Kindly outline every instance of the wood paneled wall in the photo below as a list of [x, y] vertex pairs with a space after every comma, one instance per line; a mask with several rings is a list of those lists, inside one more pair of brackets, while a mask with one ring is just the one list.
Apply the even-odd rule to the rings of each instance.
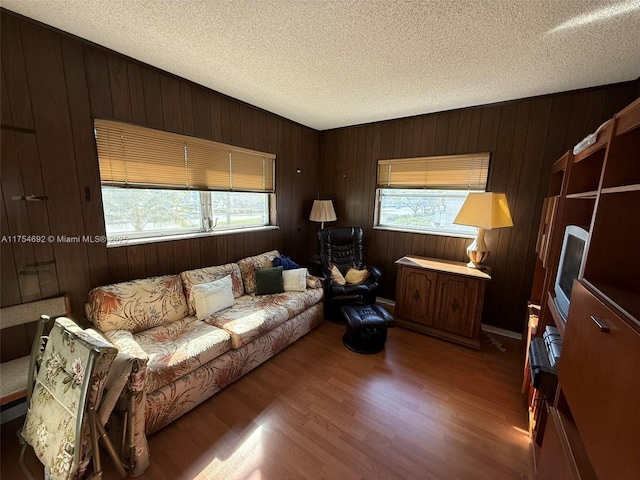
[[[95, 117], [119, 120], [276, 153], [278, 230], [112, 248], [100, 243], [32, 242], [5, 242], [1, 244], [1, 305], [6, 306], [62, 294], [70, 295], [73, 315], [80, 317], [89, 289], [98, 285], [228, 262], [274, 248], [302, 262], [315, 251], [317, 224], [308, 221], [309, 210], [316, 195], [334, 200], [339, 220], [332, 225], [360, 225], [365, 228], [368, 262], [382, 267], [384, 275], [382, 296], [395, 298], [395, 260], [408, 253], [464, 261], [467, 239], [372, 230], [377, 160], [383, 158], [491, 151], [490, 189], [507, 193], [516, 227], [487, 233], [493, 277], [486, 299], [484, 322], [513, 331], [522, 331], [525, 302], [528, 298], [535, 256], [533, 250], [541, 203], [552, 161], [638, 95], [637, 82], [512, 102], [319, 132], [245, 104], [113, 52], [2, 10], [1, 18], [2, 74], [1, 82], [2, 156], [0, 215], [2, 235], [81, 236], [104, 235], [99, 176], [91, 121]], [[43, 202], [13, 201], [10, 197], [35, 194], [49, 197]]]
[[329, 226], [359, 225], [365, 229], [366, 262], [382, 269], [383, 275], [381, 296], [395, 299], [396, 271], [394, 261], [408, 254], [468, 262], [465, 250], [471, 240], [451, 237], [386, 231], [373, 229], [377, 160], [382, 159], [481, 152], [491, 152], [488, 190], [506, 193], [515, 227], [488, 231], [486, 237], [491, 253], [486, 264], [492, 268], [492, 280], [488, 286], [482, 322], [515, 332], [522, 332], [525, 324], [526, 302], [529, 298], [536, 256], [534, 251], [542, 200], [547, 190], [551, 165], [566, 151], [635, 98], [639, 81], [534, 98], [486, 106], [419, 116], [327, 131], [321, 133], [322, 198], [334, 200], [338, 221]]
[[[43, 243], [2, 242], [1, 304], [6, 306], [61, 294], [70, 295], [73, 315], [80, 317], [89, 289], [98, 285], [229, 262], [275, 248], [299, 261], [304, 261], [314, 252], [316, 225], [308, 221], [309, 210], [320, 186], [319, 132], [253, 107], [97, 46], [55, 31], [2, 10], [1, 38], [2, 50], [2, 116], [1, 227], [3, 236], [38, 235], [45, 238]], [[97, 236], [105, 234], [98, 167], [92, 121], [94, 117], [113, 119], [210, 139], [276, 154], [276, 192], [279, 229], [264, 233], [248, 233], [112, 248], [102, 243], [46, 241], [47, 236]], [[15, 201], [11, 197], [31, 194], [48, 196], [48, 201], [35, 202]]]

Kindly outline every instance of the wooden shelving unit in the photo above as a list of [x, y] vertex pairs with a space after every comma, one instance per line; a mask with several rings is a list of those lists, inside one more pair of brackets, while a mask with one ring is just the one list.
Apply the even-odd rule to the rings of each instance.
[[[533, 434], [538, 476], [542, 480], [550, 471], [566, 479], [596, 478], [601, 479], [640, 478], [640, 413], [636, 405], [640, 395], [640, 377], [637, 373], [640, 355], [640, 97], [600, 128], [595, 143], [577, 154], [568, 151], [553, 165], [548, 194], [545, 199], [536, 249], [538, 259], [531, 300], [541, 305], [539, 324], [534, 335], [540, 335], [547, 325], [557, 326], [563, 338], [563, 350], [557, 366], [559, 383], [556, 397], [536, 404], [533, 408], [537, 424]], [[564, 319], [555, 306], [554, 286], [565, 228], [569, 225], [578, 225], [589, 231], [582, 271], [574, 284], [568, 318]], [[525, 370], [525, 387], [529, 370]], [[529, 392], [529, 398], [537, 398]]]

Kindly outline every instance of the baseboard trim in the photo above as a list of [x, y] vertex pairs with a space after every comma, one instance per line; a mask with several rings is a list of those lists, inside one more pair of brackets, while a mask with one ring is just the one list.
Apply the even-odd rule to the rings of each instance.
[[486, 324], [481, 324], [481, 327], [485, 332], [504, 337], [518, 340], [522, 340], [522, 334], [504, 329], [490, 325]]
[[[481, 327], [485, 332], [495, 335], [518, 340], [522, 340], [522, 334], [486, 324], [482, 324]], [[393, 300], [381, 297], [378, 297], [376, 303], [383, 307], [393, 315], [395, 314], [395, 301]]]

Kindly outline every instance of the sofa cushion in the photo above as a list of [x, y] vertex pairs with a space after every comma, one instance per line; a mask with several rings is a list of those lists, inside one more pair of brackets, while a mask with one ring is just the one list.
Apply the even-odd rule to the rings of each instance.
[[231, 276], [227, 275], [221, 279], [208, 283], [194, 285], [191, 291], [194, 297], [196, 309], [196, 317], [201, 320], [208, 316], [225, 308], [232, 306], [235, 302], [232, 290], [232, 283]]
[[283, 300], [278, 298], [283, 294], [255, 296], [246, 295], [237, 299], [234, 306], [216, 313], [203, 321], [224, 329], [230, 334], [233, 348], [238, 349], [275, 328], [289, 319], [289, 312], [283, 304]]
[[293, 291], [286, 291], [280, 295], [274, 296], [273, 301], [287, 309], [290, 318], [295, 316], [314, 305], [322, 301], [324, 294], [323, 289], [307, 289], [301, 292]]
[[112, 330], [125, 330], [135, 333], [184, 318], [187, 314], [187, 302], [184, 294], [181, 280], [178, 275], [169, 275], [165, 276], [154, 277], [98, 287], [89, 292], [89, 319], [100, 331], [105, 332]]
[[237, 262], [239, 268], [241, 273], [244, 286], [245, 293], [249, 295], [255, 294], [256, 290], [255, 270], [259, 268], [271, 267], [273, 259], [280, 255], [276, 249], [259, 255], [245, 258]]
[[222, 265], [196, 269], [179, 273], [184, 287], [184, 291], [188, 304], [188, 315], [196, 315], [195, 301], [191, 291], [193, 286], [197, 284], [209, 283], [229, 275], [231, 275], [233, 296], [237, 298], [244, 294], [244, 290], [243, 281], [238, 264], [232, 263]]
[[149, 357], [146, 374], [145, 391], [149, 393], [179, 378], [231, 349], [230, 335], [224, 330], [200, 321], [194, 317], [190, 316], [169, 324], [156, 327], [134, 335], [135, 340], [141, 348]]
[[256, 295], [261, 295], [282, 293], [284, 291], [283, 284], [283, 266], [267, 268], [260, 268], [255, 270], [256, 284]]
[[302, 291], [306, 290], [307, 284], [306, 280], [307, 276], [307, 268], [298, 268], [296, 269], [291, 269], [283, 271], [282, 275], [283, 277], [283, 285], [284, 291]]

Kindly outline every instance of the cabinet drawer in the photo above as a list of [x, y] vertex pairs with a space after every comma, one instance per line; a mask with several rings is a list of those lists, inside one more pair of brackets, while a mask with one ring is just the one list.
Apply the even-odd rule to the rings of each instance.
[[640, 364], [640, 336], [611, 309], [587, 290], [581, 282], [576, 282], [572, 291], [571, 306], [564, 336], [562, 353], [558, 368], [559, 380], [576, 425], [597, 476], [601, 480], [629, 478], [640, 478], [640, 411], [638, 407], [640, 398], [640, 376], [637, 371]]

